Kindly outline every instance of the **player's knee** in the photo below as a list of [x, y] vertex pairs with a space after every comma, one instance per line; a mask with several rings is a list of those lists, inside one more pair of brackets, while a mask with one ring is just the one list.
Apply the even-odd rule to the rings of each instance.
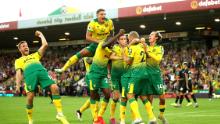
[[104, 95], [105, 99], [110, 99], [110, 93], [105, 93]]
[[127, 94], [127, 98], [130, 99], [134, 98], [134, 94], [129, 94], [131, 93]]
[[125, 98], [121, 98], [121, 102], [127, 102], [127, 99]]
[[116, 103], [120, 100], [118, 99], [114, 99], [113, 97], [113, 101]]
[[119, 98], [120, 97], [115, 97], [114, 96], [113, 101], [118, 102]]
[[59, 93], [59, 89], [57, 85], [56, 84], [52, 84], [50, 87], [52, 94], [58, 94]]
[[165, 98], [160, 98], [160, 105], [164, 105], [165, 103]]
[[33, 93], [35, 92], [28, 92], [27, 94], [27, 98], [33, 99], [35, 94]]
[[142, 101], [146, 99], [150, 100], [148, 98], [150, 97], [144, 96], [140, 96], [140, 98]]
[[94, 100], [97, 99], [98, 99], [98, 97], [96, 93], [94, 93], [96, 92], [91, 90], [90, 93], [90, 98]]
[[119, 93], [114, 93], [113, 98], [115, 100], [119, 100], [119, 95], [120, 97]]

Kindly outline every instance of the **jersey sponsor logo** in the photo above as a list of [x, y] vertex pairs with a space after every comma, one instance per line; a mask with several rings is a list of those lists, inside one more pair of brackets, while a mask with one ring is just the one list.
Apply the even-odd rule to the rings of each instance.
[[104, 25], [106, 26], [104, 27], [108, 27], [109, 25], [107, 21]]
[[131, 54], [132, 53], [132, 49], [128, 49], [128, 53]]
[[89, 26], [87, 30], [90, 31], [92, 31], [92, 28]]
[[97, 33], [97, 35], [101, 36], [109, 34], [107, 33]]
[[195, 0], [193, 0], [191, 3], [191, 8], [193, 9], [197, 9], [198, 7], [198, 2]]
[[24, 63], [25, 63], [30, 60], [35, 59], [34, 57], [31, 57], [26, 59], [25, 58]]

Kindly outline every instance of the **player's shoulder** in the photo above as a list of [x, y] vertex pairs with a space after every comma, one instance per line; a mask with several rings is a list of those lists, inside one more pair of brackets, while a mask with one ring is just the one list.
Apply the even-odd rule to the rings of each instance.
[[129, 46], [128, 49], [134, 49], [135, 47], [135, 45], [133, 44]]
[[15, 59], [15, 63], [17, 63], [21, 61], [22, 57], [18, 57], [20, 58]]
[[156, 45], [157, 52], [158, 51], [160, 51], [164, 52], [164, 47], [161, 45]]
[[105, 21], [111, 23], [113, 22], [112, 19], [106, 18], [105, 17]]
[[120, 49], [120, 48], [119, 44], [114, 44], [113, 49]]
[[138, 49], [144, 46], [143, 45], [142, 43], [137, 43], [132, 45], [128, 48], [134, 49]]
[[98, 19], [96, 18], [97, 19], [93, 19], [89, 22], [90, 26], [91, 24], [95, 24], [98, 23]]
[[164, 47], [161, 45], [156, 45], [155, 47], [160, 49]]
[[41, 56], [39, 51], [37, 51], [32, 53], [31, 52], [30, 56]]
[[100, 41], [98, 44], [97, 50], [98, 49], [102, 48], [102, 46], [104, 42], [105, 41]]

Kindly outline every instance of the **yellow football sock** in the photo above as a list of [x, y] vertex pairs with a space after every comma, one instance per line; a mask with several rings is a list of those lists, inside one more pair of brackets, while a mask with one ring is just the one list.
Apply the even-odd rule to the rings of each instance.
[[92, 99], [90, 99], [90, 108], [92, 113], [93, 119], [93, 121], [97, 121], [98, 119], [98, 111], [96, 101]]
[[109, 100], [106, 100], [105, 97], [101, 103], [101, 107], [98, 114], [99, 118], [100, 116], [101, 118], [106, 110]]
[[155, 116], [152, 110], [152, 107], [150, 102], [146, 99], [146, 100], [143, 101], [143, 103], [147, 112], [149, 120], [151, 120], [155, 118]]
[[110, 118], [114, 118], [116, 108], [117, 102], [117, 100], [113, 100], [111, 101], [110, 112]]
[[66, 68], [70, 68], [69, 67], [77, 62], [78, 62], [79, 59], [77, 55], [78, 54], [74, 55], [65, 63], [66, 64], [62, 67], [62, 71], [63, 69], [64, 71], [68, 69]]
[[137, 101], [133, 98], [131, 99], [129, 99], [130, 106], [134, 114], [135, 120], [137, 119], [141, 119], [141, 118], [138, 105]]
[[62, 108], [61, 97], [58, 95], [52, 95], [53, 101], [53, 103], [57, 111], [57, 113], [62, 113]]
[[133, 111], [131, 110], [133, 109], [130, 109], [131, 115], [132, 120], [134, 121], [135, 119], [135, 115]]
[[33, 105], [27, 105], [26, 107], [26, 111], [28, 119], [28, 120], [32, 120], [33, 118], [32, 114], [33, 112]]
[[125, 122], [125, 118], [126, 106], [126, 102], [121, 102], [120, 107], [120, 120], [124, 122]]
[[165, 109], [165, 105], [159, 105], [160, 115], [161, 116], [163, 116]]
[[100, 101], [98, 100], [96, 100], [96, 105], [97, 111], [99, 111], [99, 107]]
[[81, 113], [90, 107], [90, 99], [87, 99], [85, 103], [84, 103], [82, 107], [81, 105], [80, 111]]

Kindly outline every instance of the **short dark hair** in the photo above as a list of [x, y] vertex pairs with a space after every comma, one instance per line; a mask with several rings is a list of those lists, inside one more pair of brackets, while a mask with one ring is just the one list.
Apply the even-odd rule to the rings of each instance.
[[19, 46], [23, 43], [28, 43], [25, 41], [21, 41], [16, 45], [19, 49], [21, 47]]
[[101, 8], [97, 10], [96, 13], [97, 14], [102, 11], [104, 11], [106, 10]]

